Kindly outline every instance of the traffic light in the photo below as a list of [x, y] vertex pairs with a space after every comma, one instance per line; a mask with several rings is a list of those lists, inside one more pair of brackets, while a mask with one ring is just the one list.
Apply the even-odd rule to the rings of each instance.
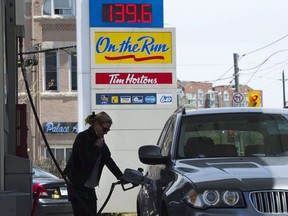
[[251, 92], [248, 92], [248, 107], [259, 107], [261, 106], [261, 102], [260, 93], [261, 92], [255, 91]]

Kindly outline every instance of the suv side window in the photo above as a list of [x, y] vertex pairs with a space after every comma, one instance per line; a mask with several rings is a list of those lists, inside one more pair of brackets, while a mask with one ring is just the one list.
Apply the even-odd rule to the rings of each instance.
[[171, 148], [173, 137], [174, 130], [175, 126], [175, 118], [171, 117], [167, 122], [163, 130], [159, 140], [158, 143], [159, 146], [161, 150], [161, 154], [164, 156], [168, 156], [169, 153]]
[[169, 118], [165, 124], [161, 133], [157, 142], [157, 145], [161, 148], [163, 141], [164, 138], [167, 132], [167, 130], [169, 126], [171, 119]]

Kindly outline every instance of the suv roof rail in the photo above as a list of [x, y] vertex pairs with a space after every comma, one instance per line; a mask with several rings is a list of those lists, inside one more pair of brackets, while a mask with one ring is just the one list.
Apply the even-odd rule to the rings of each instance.
[[183, 106], [180, 106], [176, 109], [174, 113], [180, 113], [181, 111], [182, 115], [185, 115], [186, 113], [186, 109], [185, 105], [181, 105]]
[[182, 115], [186, 115], [186, 108], [187, 107], [183, 106], [182, 113]]

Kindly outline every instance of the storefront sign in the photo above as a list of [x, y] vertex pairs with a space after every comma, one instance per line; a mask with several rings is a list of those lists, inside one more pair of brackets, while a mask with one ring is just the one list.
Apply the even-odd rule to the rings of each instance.
[[172, 64], [172, 32], [93, 32], [93, 39], [94, 43], [93, 45], [92, 52], [94, 64]]
[[172, 72], [170, 73], [155, 73], [151, 72], [153, 73], [95, 73], [95, 84], [103, 84], [124, 85], [140, 85], [159, 84], [172, 84]]
[[43, 126], [44, 133], [51, 133], [55, 134], [62, 133], [60, 134], [67, 133], [78, 133], [78, 123], [76, 122], [69, 123], [67, 122], [45, 122], [41, 125]]
[[104, 94], [96, 94], [96, 105], [156, 105], [154, 104], [161, 105], [159, 104], [164, 105], [172, 104], [172, 94], [166, 94], [160, 93], [162, 94], [150, 93], [120, 93], [110, 94], [112, 93], [107, 94], [103, 93]]

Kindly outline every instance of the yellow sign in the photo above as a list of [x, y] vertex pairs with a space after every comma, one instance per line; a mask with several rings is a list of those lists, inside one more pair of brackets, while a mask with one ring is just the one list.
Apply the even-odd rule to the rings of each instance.
[[93, 47], [94, 59], [94, 64], [172, 64], [172, 32], [94, 32], [94, 43]]
[[248, 92], [248, 107], [261, 107], [261, 98], [260, 98], [261, 96], [259, 91], [252, 91]]

